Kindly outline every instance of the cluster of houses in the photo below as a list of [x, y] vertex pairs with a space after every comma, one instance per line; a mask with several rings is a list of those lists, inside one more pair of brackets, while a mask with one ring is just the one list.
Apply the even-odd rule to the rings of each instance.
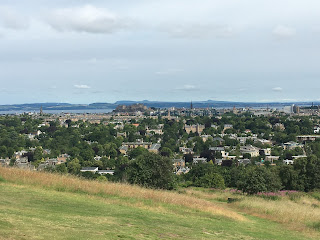
[[[20, 169], [33, 170], [38, 170], [40, 171], [45, 169], [49, 167], [55, 168], [55, 167], [60, 164], [68, 162], [66, 161], [71, 157], [67, 154], [60, 154], [58, 157], [54, 158], [46, 158], [36, 167], [30, 162], [28, 157], [28, 153], [35, 150], [35, 148], [30, 148], [29, 151], [24, 150], [15, 152], [12, 158], [10, 159], [11, 158], [0, 159], [0, 165], [4, 166], [8, 166], [11, 165]], [[45, 155], [50, 154], [51, 151], [48, 149], [43, 149], [43, 154]]]
[[[233, 124], [226, 124], [219, 126], [212, 124], [211, 128], [223, 130], [220, 133], [214, 136], [202, 133], [205, 129], [205, 125], [199, 124], [188, 125], [184, 120], [184, 129], [188, 134], [192, 132], [200, 136], [203, 142], [207, 142], [209, 139], [216, 143], [215, 146], [208, 149], [215, 154], [214, 163], [218, 165], [225, 165], [230, 163], [230, 160], [236, 161], [240, 165], [245, 165], [251, 163], [251, 158], [263, 156], [263, 161], [257, 164], [262, 164], [267, 161], [272, 164], [279, 160], [279, 156], [272, 156], [271, 149], [274, 145], [271, 140], [260, 138], [247, 129], [241, 134], [234, 134], [226, 130], [233, 129]], [[37, 170], [43, 170], [48, 167], [54, 167], [60, 164], [65, 163], [70, 156], [66, 154], [62, 154], [56, 158], [47, 158], [38, 165], [37, 168], [28, 161], [27, 153], [35, 149], [30, 149], [26, 151], [15, 152], [13, 158], [16, 161], [12, 162], [10, 158], [0, 159], [0, 164], [5, 165], [13, 165], [19, 168]], [[151, 152], [159, 154], [161, 147], [161, 142], [160, 138], [163, 133], [164, 124], [159, 124], [156, 126], [145, 129], [146, 136], [157, 136], [158, 141], [150, 142], [145, 142], [142, 137], [134, 142], [123, 142], [119, 149], [120, 153], [127, 155], [130, 150], [141, 147]], [[314, 141], [320, 138], [320, 135], [302, 135], [297, 137], [297, 142], [291, 141], [281, 145], [284, 150], [292, 150], [298, 148], [303, 149], [303, 155], [296, 156], [292, 156], [292, 159], [284, 159], [282, 163], [289, 164], [293, 164], [296, 158], [306, 157], [304, 150], [304, 143], [310, 141]], [[194, 149], [185, 143], [180, 143], [179, 152], [175, 157], [178, 158], [172, 160], [175, 174], [179, 174], [186, 173], [190, 170], [181, 156], [188, 154], [194, 155]], [[74, 122], [79, 120], [86, 121], [93, 123], [101, 123], [106, 116], [97, 114], [74, 115], [76, 116], [67, 115], [59, 116], [60, 126], [69, 127], [65, 120], [70, 119]], [[113, 124], [117, 132], [116, 136], [126, 138], [127, 134], [124, 130], [125, 122], [135, 117], [118, 114], [112, 116], [113, 120], [105, 122], [105, 124]], [[97, 168], [83, 168], [80, 172], [91, 172], [101, 174], [113, 174], [113, 170], [100, 170]], [[241, 144], [240, 149], [230, 146], [226, 146], [225, 141], [225, 137], [236, 140]], [[210, 159], [198, 156], [193, 156], [192, 163], [197, 164], [202, 162], [206, 162]], [[31, 140], [36, 140], [38, 136], [43, 133], [39, 130], [35, 132], [26, 135]], [[270, 128], [285, 130], [284, 124], [280, 123], [276, 123], [272, 126], [270, 123]], [[52, 117], [48, 117], [43, 124], [37, 126], [41, 129], [42, 126], [48, 126], [51, 120], [56, 120]], [[263, 148], [256, 147], [254, 143], [259, 143], [263, 145], [268, 145], [271, 147]], [[320, 126], [314, 126], [314, 134], [320, 133]], [[50, 155], [50, 150], [43, 149], [43, 155]], [[127, 107], [119, 107], [119, 114]], [[145, 117], [143, 116], [135, 116], [137, 120]], [[71, 127], [79, 127], [75, 122]], [[167, 118], [171, 119], [169, 109]], [[138, 122], [131, 125], [138, 127]], [[237, 108], [232, 110], [237, 113]], [[171, 118], [176, 120], [176, 116]], [[137, 131], [136, 135], [141, 134]], [[192, 141], [191, 137], [188, 141]], [[93, 143], [88, 141], [89, 144]]]
[[160, 147], [161, 149], [161, 144], [159, 143], [154, 143], [154, 144], [150, 142], [144, 142], [142, 139], [135, 142], [124, 142], [120, 148], [119, 149], [120, 153], [124, 154], [125, 156], [128, 152], [128, 151], [136, 148], [141, 147], [148, 150], [149, 152], [158, 153], [159, 153]]
[[[218, 147], [212, 147], [208, 149], [214, 153], [218, 153], [219, 157], [214, 159], [214, 163], [218, 165], [223, 165], [230, 164], [230, 160], [236, 161], [240, 165], [246, 165], [251, 163], [251, 158], [263, 156], [263, 160], [255, 164], [264, 164], [264, 162], [269, 162], [272, 164], [280, 158], [279, 156], [274, 156], [271, 154], [271, 150], [274, 145], [272, 141], [267, 139], [259, 138], [257, 134], [253, 134], [249, 129], [245, 130], [242, 134], [238, 135], [239, 134], [226, 133], [226, 130], [234, 128], [232, 124], [227, 124], [223, 125], [222, 132], [221, 134], [214, 136], [202, 134], [205, 127], [204, 125], [198, 124], [189, 125], [185, 124], [184, 129], [188, 134], [192, 132], [197, 133], [205, 143], [209, 139], [217, 143]], [[283, 164], [293, 164], [294, 160], [302, 157], [306, 157], [304, 150], [304, 142], [313, 141], [320, 137], [319, 135], [303, 135], [297, 137], [297, 142], [292, 141], [282, 144], [281, 147], [285, 150], [293, 150], [300, 147], [303, 151], [303, 155], [292, 156], [292, 159], [284, 159]], [[124, 142], [119, 150], [121, 153], [126, 155], [130, 150], [139, 147], [144, 148], [151, 152], [158, 153], [161, 147], [160, 140], [158, 143], [144, 142], [142, 139], [135, 142]], [[185, 161], [182, 157], [177, 159], [173, 159], [174, 172], [177, 174], [186, 173], [190, 170], [186, 165]], [[186, 142], [179, 147], [180, 156], [188, 154], [195, 155], [193, 147], [186, 147]], [[237, 147], [225, 146], [224, 141], [225, 143], [224, 137], [226, 136], [230, 139], [235, 139], [241, 144], [240, 149], [235, 149]], [[208, 162], [209, 159], [198, 156], [194, 156], [192, 162], [194, 165], [202, 162]], [[164, 134], [161, 126], [157, 129], [147, 129], [147, 133], [152, 134]], [[276, 123], [273, 127], [270, 123], [270, 128], [277, 128], [281, 130], [286, 129], [282, 123]], [[268, 145], [271, 147], [264, 148], [260, 148], [247, 143], [258, 143], [261, 145]], [[219, 127], [213, 124], [211, 127], [216, 129]], [[240, 154], [233, 154], [237, 150]]]
[[[230, 164], [230, 160], [236, 160], [239, 165], [245, 165], [251, 163], [251, 158], [262, 156], [263, 160], [259, 162], [255, 164], [264, 164], [264, 162], [269, 162], [272, 164], [279, 160], [280, 156], [274, 156], [270, 153], [274, 144], [271, 140], [258, 138], [258, 135], [254, 134], [249, 130], [245, 130], [243, 134], [239, 135], [235, 134], [225, 134], [225, 130], [234, 128], [231, 124], [225, 124], [222, 133], [214, 137], [210, 135], [200, 135], [203, 132], [199, 132], [205, 127], [202, 125], [185, 125], [185, 129], [187, 133], [193, 132], [198, 133], [202, 140], [205, 142], [210, 138], [215, 142], [217, 142], [218, 147], [212, 147], [208, 149], [214, 153], [218, 153], [219, 158], [215, 158], [214, 163], [220, 165]], [[297, 142], [292, 141], [284, 143], [280, 146], [285, 150], [293, 150], [300, 147], [303, 153], [302, 155], [292, 156], [292, 158], [282, 160], [284, 164], [293, 164], [295, 159], [300, 158], [307, 157], [304, 148], [304, 143], [317, 140], [320, 136], [320, 135], [302, 135], [297, 137]], [[230, 139], [235, 139], [241, 144], [240, 149], [229, 146], [225, 146], [224, 141], [225, 135]], [[183, 154], [194, 154], [193, 148], [183, 146], [179, 148], [179, 152]], [[196, 164], [200, 162], [207, 162], [208, 159], [195, 156], [193, 159], [193, 164]], [[271, 147], [263, 148], [259, 148], [247, 143], [259, 143], [261, 145], [268, 145]], [[273, 127], [270, 123], [270, 127], [278, 128], [281, 130], [285, 129], [284, 125], [280, 123], [276, 123]], [[320, 127], [315, 127], [315, 133], [320, 132]], [[233, 154], [238, 150], [238, 154]], [[217, 128], [214, 124], [212, 127]]]

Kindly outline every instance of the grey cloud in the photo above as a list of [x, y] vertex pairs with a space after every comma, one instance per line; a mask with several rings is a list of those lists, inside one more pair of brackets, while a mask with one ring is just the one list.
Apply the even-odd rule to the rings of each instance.
[[296, 34], [296, 29], [294, 28], [282, 25], [280, 25], [276, 26], [273, 30], [273, 35], [277, 38], [283, 39], [286, 38], [291, 38], [295, 36]]
[[58, 9], [52, 12], [47, 19], [48, 24], [52, 27], [58, 31], [71, 31], [76, 32], [99, 33], [113, 33], [118, 31], [124, 29], [130, 28], [133, 22], [128, 19], [122, 18], [104, 8], [98, 8], [91, 5], [86, 5], [81, 7], [69, 8]]
[[74, 85], [75, 88], [80, 89], [90, 89], [91, 87], [87, 85]]
[[186, 92], [193, 91], [199, 91], [199, 87], [198, 89], [195, 85], [185, 84], [187, 85], [184, 85], [175, 89], [175, 90], [182, 91], [188, 91]]
[[161, 75], [170, 75], [182, 72], [184, 71], [183, 69], [175, 68], [171, 68], [169, 69], [164, 70], [160, 71], [158, 71], [154, 74]]
[[276, 92], [282, 92], [283, 89], [280, 87], [274, 87], [272, 90]]
[[236, 33], [235, 29], [234, 29], [230, 26], [226, 25], [208, 24], [201, 24], [193, 23], [189, 24], [185, 23], [186, 24], [172, 24], [174, 25], [167, 24], [160, 27], [159, 28], [160, 31], [168, 33], [171, 37], [178, 38], [195, 38], [193, 39], [202, 38], [208, 38], [212, 37], [219, 38], [228, 38], [234, 36]]
[[0, 25], [5, 28], [18, 30], [23, 29], [25, 29], [29, 27], [29, 19], [25, 16], [17, 12], [12, 8], [8, 7], [0, 7]]

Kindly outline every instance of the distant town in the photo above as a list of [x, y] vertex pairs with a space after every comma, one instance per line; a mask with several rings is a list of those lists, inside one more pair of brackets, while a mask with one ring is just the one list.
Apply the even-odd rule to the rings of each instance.
[[[18, 129], [13, 131], [16, 139], [20, 138], [22, 143], [6, 144], [6, 135], [2, 133], [1, 156], [0, 163], [5, 166], [14, 166], [20, 168], [36, 170], [54, 169], [63, 166], [63, 171], [76, 173], [90, 172], [105, 175], [113, 175], [119, 161], [124, 158], [132, 159], [137, 153], [132, 150], [141, 149], [171, 158], [174, 171], [176, 175], [188, 173], [194, 164], [211, 162], [217, 165], [245, 165], [253, 163], [257, 165], [272, 164], [270, 165], [283, 164], [290, 165], [294, 163], [295, 159], [307, 157], [313, 151], [308, 144], [320, 140], [320, 107], [315, 105], [300, 107], [296, 105], [286, 106], [281, 109], [271, 108], [195, 108], [190, 101], [190, 108], [150, 108], [140, 103], [129, 105], [118, 105], [111, 113], [91, 114], [84, 113], [80, 114], [63, 113], [57, 114], [47, 114], [41, 106], [37, 113], [31, 112], [11, 117], [7, 115], [2, 118], [2, 130], [11, 126]], [[77, 139], [78, 143], [63, 142], [67, 139]], [[74, 164], [75, 158], [77, 169], [71, 169]], [[70, 133], [65, 139], [60, 139], [63, 135]]]

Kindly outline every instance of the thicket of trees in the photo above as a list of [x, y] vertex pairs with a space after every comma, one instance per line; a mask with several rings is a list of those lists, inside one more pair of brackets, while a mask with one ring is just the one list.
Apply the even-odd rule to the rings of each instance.
[[[294, 165], [268, 166], [261, 166], [249, 165], [245, 167], [243, 166], [236, 166], [226, 167], [218, 166], [208, 163], [195, 165], [189, 173], [184, 176], [183, 181], [187, 182], [189, 185], [205, 187], [222, 188], [226, 187], [239, 189], [249, 194], [254, 194], [260, 192], [270, 192], [282, 190], [295, 190], [308, 192], [320, 189], [320, 159], [313, 155], [308, 157], [295, 160]], [[206, 180], [209, 175], [211, 179], [216, 179], [214, 184], [211, 182]], [[221, 181], [217, 175], [221, 176], [222, 180]]]
[[[247, 128], [259, 137], [272, 140], [279, 144], [291, 140], [295, 141], [298, 134], [311, 134], [313, 129], [318, 120], [306, 117], [290, 118], [286, 116], [272, 117], [256, 117], [246, 114], [239, 116], [227, 114], [220, 117], [199, 117], [182, 119], [178, 122], [161, 119], [153, 119], [149, 118], [138, 120], [140, 126], [136, 127], [129, 123], [125, 124], [122, 130], [127, 135], [118, 137], [114, 124], [92, 124], [80, 121], [76, 122], [67, 121], [68, 127], [60, 126], [60, 121], [52, 121], [49, 126], [38, 126], [42, 123], [42, 119], [34, 119], [29, 116], [12, 116], [0, 117], [0, 158], [11, 157], [15, 151], [32, 148], [26, 155], [31, 162], [36, 166], [42, 162], [46, 157], [54, 158], [63, 153], [69, 154], [70, 158], [67, 163], [48, 170], [79, 175], [81, 167], [98, 167], [102, 169], [110, 168], [115, 170], [114, 176], [108, 176], [109, 181], [122, 181], [154, 188], [172, 189], [179, 185], [218, 188], [230, 187], [239, 189], [251, 194], [262, 191], [273, 191], [281, 189], [309, 191], [320, 188], [319, 184], [320, 172], [319, 162], [320, 156], [320, 141], [307, 144], [305, 150], [309, 156], [307, 159], [298, 159], [293, 166], [255, 166], [253, 158], [253, 164], [246, 167], [232, 165], [220, 166], [213, 165], [211, 160], [221, 157], [221, 154], [209, 151], [209, 147], [218, 146], [226, 146], [235, 147], [234, 154], [239, 154], [240, 142], [225, 135], [222, 142], [209, 139], [205, 141], [196, 133], [187, 134], [184, 130], [184, 124], [205, 124], [204, 133], [214, 135], [222, 132], [224, 124], [233, 124], [233, 129], [226, 130], [226, 132], [247, 136], [242, 132]], [[179, 155], [179, 150], [181, 146], [189, 147], [197, 154], [208, 159], [209, 163], [193, 165], [191, 171], [186, 175], [177, 177], [172, 172], [172, 165], [170, 158], [183, 156], [191, 168], [193, 155]], [[162, 147], [159, 155], [152, 154], [142, 148], [133, 149], [124, 157], [118, 150], [122, 142], [135, 141], [141, 139], [155, 143], [161, 140]], [[291, 159], [295, 155], [301, 155], [303, 150], [299, 148], [292, 150], [285, 150], [276, 146], [272, 148], [272, 155], [279, 155], [280, 159]], [[151, 135], [146, 133], [146, 126], [150, 129], [155, 128], [162, 123], [164, 135]], [[43, 133], [34, 140], [30, 139], [26, 136], [40, 129]], [[100, 176], [89, 174], [83, 174], [85, 178], [95, 179]], [[285, 129], [274, 128], [275, 123], [282, 123]], [[48, 155], [43, 154], [43, 148], [52, 151]], [[258, 143], [248, 141], [248, 143], [261, 147]], [[98, 161], [94, 159], [95, 155], [102, 156]], [[10, 164], [14, 165], [14, 158]]]

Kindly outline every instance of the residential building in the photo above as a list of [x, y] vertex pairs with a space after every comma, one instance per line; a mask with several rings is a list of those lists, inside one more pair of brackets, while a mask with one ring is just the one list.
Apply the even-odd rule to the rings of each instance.
[[127, 153], [129, 148], [127, 147], [129, 146], [123, 145], [119, 148], [120, 153], [124, 154], [125, 156]]
[[105, 175], [109, 174], [110, 175], [114, 175], [114, 170], [98, 170], [97, 173], [101, 175]]
[[82, 172], [89, 172], [96, 173], [98, 171], [98, 167], [84, 167], [79, 171]]
[[239, 159], [238, 162], [239, 165], [247, 165], [251, 163], [251, 160], [249, 159]]
[[316, 139], [320, 138], [320, 135], [299, 135], [301, 136], [297, 136], [297, 140], [302, 142], [309, 141], [316, 141]]
[[260, 155], [259, 151], [260, 149], [251, 145], [246, 145], [248, 146], [244, 146], [240, 147], [240, 151], [242, 154], [246, 154], [247, 153], [251, 155], [251, 157], [256, 157]]
[[282, 146], [284, 150], [292, 150], [296, 148], [297, 147], [298, 147], [302, 148], [303, 146], [303, 145], [296, 142], [290, 141], [291, 142], [283, 143]]
[[202, 138], [203, 142], [206, 142], [209, 138], [213, 139], [211, 135], [201, 135], [200, 137]]
[[287, 160], [283, 160], [283, 163], [287, 165], [293, 165], [294, 161], [292, 160], [291, 160], [285, 159]]
[[207, 158], [204, 158], [197, 157], [193, 158], [193, 164], [204, 163], [208, 162], [207, 161]]
[[174, 172], [177, 173], [181, 168], [185, 168], [185, 160], [183, 159], [174, 159], [172, 160], [173, 164]]
[[159, 149], [161, 148], [161, 144], [159, 143], [155, 143], [157, 144], [152, 144], [150, 148], [148, 150], [149, 152], [158, 153], [159, 153]]
[[205, 127], [206, 126], [197, 124], [195, 125], [185, 125], [185, 128], [184, 128], [187, 133], [189, 134], [191, 132], [201, 134], [202, 132], [205, 128]]
[[184, 154], [194, 154], [193, 149], [192, 148], [180, 147], [179, 146], [179, 151], [183, 153]]

